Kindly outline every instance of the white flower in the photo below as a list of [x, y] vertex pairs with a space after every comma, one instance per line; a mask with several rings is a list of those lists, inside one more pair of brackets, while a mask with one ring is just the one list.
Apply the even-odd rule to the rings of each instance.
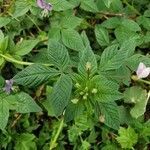
[[144, 63], [140, 62], [139, 66], [138, 67], [136, 72], [137, 76], [139, 79], [144, 78], [146, 78], [150, 73], [150, 67], [146, 67]]

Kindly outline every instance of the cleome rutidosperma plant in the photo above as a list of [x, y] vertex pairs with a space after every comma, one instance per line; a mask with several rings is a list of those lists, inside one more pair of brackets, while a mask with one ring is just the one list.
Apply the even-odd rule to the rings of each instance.
[[149, 100], [150, 94], [149, 90], [150, 84], [149, 78], [150, 70], [149, 43], [149, 23], [150, 18], [149, 3], [147, 0], [131, 2], [127, 0], [49, 0], [34, 0], [17, 1], [0, 1], [0, 74], [0, 149], [31, 150], [37, 149], [41, 150], [56, 149], [79, 149], [83, 150], [92, 149], [112, 150], [129, 149], [148, 149], [149, 139], [150, 136], [149, 131], [150, 126], [149, 117]]

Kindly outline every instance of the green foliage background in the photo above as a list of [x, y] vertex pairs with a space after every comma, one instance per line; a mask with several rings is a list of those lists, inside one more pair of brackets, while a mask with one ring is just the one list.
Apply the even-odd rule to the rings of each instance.
[[[44, 2], [52, 4], [52, 11], [50, 11], [43, 16], [44, 10], [40, 9], [35, 0], [10, 0], [6, 1], [0, 0], [0, 149], [5, 150], [49, 150], [53, 149], [86, 150], [90, 149], [99, 150], [115, 150], [126, 149], [145, 150], [150, 148], [150, 108], [149, 104], [150, 88], [150, 78], [143, 79], [137, 79], [135, 73], [140, 62], [144, 63], [148, 67], [150, 67], [150, 0], [62, 0], [48, 0]], [[4, 92], [5, 80], [13, 79], [14, 83], [10, 94]]]

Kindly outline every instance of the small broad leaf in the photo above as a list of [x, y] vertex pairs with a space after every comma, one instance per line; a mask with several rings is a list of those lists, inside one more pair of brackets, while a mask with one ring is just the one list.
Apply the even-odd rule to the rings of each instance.
[[14, 49], [13, 52], [16, 56], [17, 55], [22, 56], [27, 54], [36, 46], [39, 41], [38, 39], [34, 40], [24, 40], [20, 43], [21, 42], [17, 43], [17, 44]]
[[20, 72], [13, 77], [15, 78], [13, 78], [16, 83], [19, 84], [26, 86], [31, 87], [39, 85], [44, 82], [48, 80], [51, 77], [57, 76], [59, 73], [58, 71], [53, 68], [50, 68], [39, 64], [35, 64], [30, 66], [29, 66], [24, 69]]
[[53, 10], [58, 11], [62, 11], [66, 10], [71, 9], [74, 7], [72, 4], [65, 0], [51, 0], [50, 3], [52, 4], [53, 8]]
[[[96, 112], [98, 116], [96, 116], [101, 118], [98, 119], [111, 128], [116, 129], [114, 130], [118, 130], [119, 126], [120, 126], [120, 122], [119, 111], [117, 104], [114, 102], [96, 102], [95, 108], [96, 106]], [[100, 119], [102, 119], [101, 117], [103, 117], [103, 121]]]
[[139, 35], [135, 32], [128, 29], [127, 27], [119, 26], [120, 27], [116, 28], [114, 34], [115, 32], [116, 39], [120, 42], [118, 43], [122, 43], [126, 40], [132, 38], [138, 39], [139, 37]]
[[10, 18], [4, 17], [0, 17], [0, 28], [2, 28], [2, 27], [7, 25], [11, 20]]
[[107, 30], [103, 27], [99, 25], [98, 24], [95, 28], [95, 32], [96, 38], [98, 42], [101, 46], [107, 46], [108, 45], [110, 41], [109, 40], [109, 35]]
[[112, 17], [108, 19], [103, 22], [102, 22], [101, 26], [102, 26], [109, 29], [113, 29], [119, 26], [121, 23], [120, 19], [116, 17]]
[[57, 41], [59, 41], [61, 38], [60, 30], [61, 31], [59, 27], [52, 27], [54, 28], [50, 28], [48, 35], [48, 37], [51, 41], [51, 39]]
[[4, 130], [7, 124], [9, 115], [9, 104], [6, 99], [7, 99], [7, 95], [5, 94], [0, 94], [0, 129], [3, 130]]
[[138, 139], [138, 135], [134, 130], [133, 128], [129, 127], [127, 129], [122, 127], [120, 127], [119, 132], [119, 136], [116, 138], [117, 140], [120, 144], [123, 149], [125, 148], [126, 149], [132, 149], [135, 144], [136, 144]]
[[66, 46], [71, 49], [78, 51], [80, 51], [84, 50], [84, 47], [82, 39], [79, 33], [76, 31], [72, 29], [63, 29], [62, 31], [61, 29], [62, 36], [62, 40], [65, 46]]
[[11, 109], [15, 109], [18, 113], [27, 113], [34, 112], [38, 112], [42, 111], [42, 110], [35, 102], [32, 97], [27, 94], [28, 93], [21, 92], [19, 93], [18, 93], [14, 95], [10, 95], [9, 98], [9, 104], [11, 108]]
[[126, 91], [124, 93], [124, 101], [128, 103], [133, 103], [134, 105], [133, 109], [132, 107], [130, 112], [132, 116], [132, 117], [137, 118], [141, 116], [145, 113], [146, 109], [146, 105], [147, 105], [150, 94], [147, 94], [146, 90], [143, 89], [139, 87], [133, 86], [133, 87], [126, 89]]
[[48, 96], [47, 100], [49, 101], [52, 106], [53, 109], [56, 116], [58, 116], [62, 114], [65, 107], [67, 106], [69, 101], [72, 88], [72, 81], [68, 75], [61, 75], [61, 76], [55, 85], [52, 91]]
[[92, 12], [95, 13], [93, 12], [98, 12], [98, 9], [96, 3], [95, 4], [94, 0], [82, 0], [81, 3], [80, 7], [84, 10], [87, 11]]
[[130, 19], [123, 19], [122, 21], [122, 25], [132, 31], [136, 32], [137, 31], [141, 31], [141, 29], [139, 25], [137, 25], [139, 24], [134, 21]]
[[65, 46], [58, 42], [52, 40], [52, 42], [50, 39], [48, 47], [47, 56], [49, 60], [52, 64], [55, 64], [53, 65], [57, 67], [61, 70], [67, 69], [65, 68], [69, 65], [70, 61], [69, 55], [67, 50]]
[[31, 6], [31, 5], [28, 0], [23, 0], [25, 1], [20, 0], [17, 0], [15, 3], [15, 10], [13, 14], [13, 16], [14, 18], [22, 16], [28, 12]]
[[66, 16], [62, 18], [61, 23], [61, 27], [64, 28], [68, 29], [69, 28], [73, 29], [80, 25], [83, 19], [80, 18], [73, 15], [66, 15]]

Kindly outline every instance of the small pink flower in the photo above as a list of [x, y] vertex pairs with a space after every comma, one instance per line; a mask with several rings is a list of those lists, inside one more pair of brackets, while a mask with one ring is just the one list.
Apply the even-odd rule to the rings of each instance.
[[146, 78], [150, 73], [150, 67], [146, 67], [144, 63], [141, 62], [138, 67], [136, 72], [137, 76], [139, 79], [144, 78]]
[[5, 87], [2, 89], [8, 94], [10, 94], [11, 90], [12, 92], [12, 87], [14, 82], [11, 78], [10, 80], [6, 80], [5, 83]]
[[52, 5], [49, 3], [47, 3], [43, 0], [37, 0], [37, 5], [41, 8], [45, 10], [50, 11], [52, 10]]

